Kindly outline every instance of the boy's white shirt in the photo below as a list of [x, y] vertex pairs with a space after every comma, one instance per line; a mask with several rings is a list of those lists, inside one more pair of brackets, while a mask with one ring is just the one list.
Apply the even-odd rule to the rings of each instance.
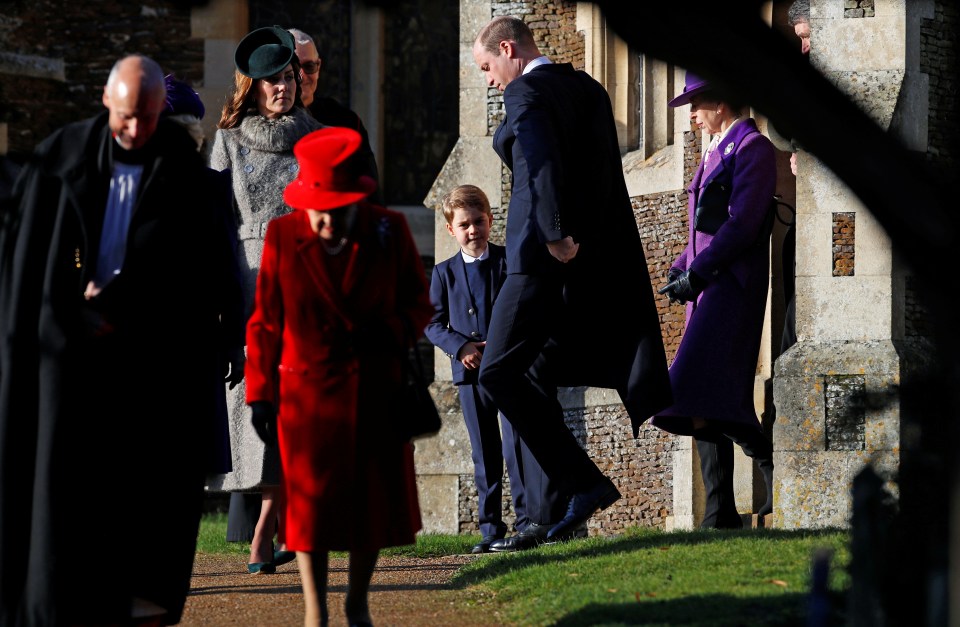
[[461, 255], [465, 263], [471, 263], [483, 260], [489, 257], [489, 245], [483, 251], [480, 256], [474, 257], [469, 254], [461, 248]]

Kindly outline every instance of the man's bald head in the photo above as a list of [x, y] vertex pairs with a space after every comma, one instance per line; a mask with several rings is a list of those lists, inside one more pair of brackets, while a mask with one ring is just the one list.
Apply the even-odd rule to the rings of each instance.
[[158, 120], [164, 108], [166, 94], [163, 73], [159, 65], [150, 58], [139, 55], [131, 55], [116, 61], [110, 73], [103, 94], [103, 102], [110, 112], [109, 125], [117, 143], [125, 149], [130, 150], [142, 148], [152, 136], [156, 129]]

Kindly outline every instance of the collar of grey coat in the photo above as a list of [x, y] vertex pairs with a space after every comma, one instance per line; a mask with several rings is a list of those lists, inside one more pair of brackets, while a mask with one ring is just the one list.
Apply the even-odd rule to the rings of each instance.
[[320, 128], [320, 124], [302, 107], [296, 106], [289, 113], [274, 119], [269, 119], [257, 113], [250, 114], [242, 120], [239, 127], [243, 142], [255, 149], [274, 152], [288, 151], [292, 150], [294, 144], [305, 135]]

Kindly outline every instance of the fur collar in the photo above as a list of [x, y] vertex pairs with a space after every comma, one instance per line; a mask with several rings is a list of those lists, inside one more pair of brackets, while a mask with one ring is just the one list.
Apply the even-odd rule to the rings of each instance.
[[295, 107], [291, 112], [276, 119], [270, 119], [258, 114], [249, 115], [242, 120], [239, 129], [244, 142], [248, 144], [254, 149], [271, 152], [287, 152], [291, 151], [295, 143], [305, 135], [321, 126], [306, 110], [300, 107]]

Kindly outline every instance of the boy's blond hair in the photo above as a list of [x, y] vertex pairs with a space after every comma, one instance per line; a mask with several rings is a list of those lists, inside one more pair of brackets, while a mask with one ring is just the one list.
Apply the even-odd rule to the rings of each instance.
[[457, 209], [474, 209], [492, 217], [492, 213], [489, 201], [486, 195], [479, 187], [467, 184], [468, 185], [459, 185], [445, 195], [442, 200], [442, 212], [448, 224], [452, 224], [454, 213]]

